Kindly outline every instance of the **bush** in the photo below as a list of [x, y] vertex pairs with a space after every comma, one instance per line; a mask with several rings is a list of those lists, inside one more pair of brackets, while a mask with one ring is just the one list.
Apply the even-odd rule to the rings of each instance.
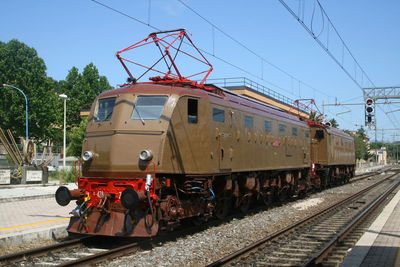
[[59, 180], [61, 175], [63, 176], [63, 183], [71, 183], [75, 182], [75, 177], [74, 168], [69, 169], [71, 170], [67, 170], [55, 171], [50, 173], [49, 178], [51, 180]]

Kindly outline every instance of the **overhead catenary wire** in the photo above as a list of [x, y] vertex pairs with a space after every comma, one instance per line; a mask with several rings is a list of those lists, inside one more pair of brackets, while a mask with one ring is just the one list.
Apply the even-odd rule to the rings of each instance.
[[[278, 0], [289, 12], [300, 24], [313, 38], [321, 47], [342, 69], [353, 82], [361, 89], [363, 88], [361, 84], [351, 74], [335, 56], [323, 43], [313, 31], [313, 30], [308, 27], [304, 22], [304, 20], [300, 19], [298, 15], [288, 6], [284, 0]], [[371, 79], [369, 77], [361, 66], [348, 47], [327, 14], [318, 0], [316, 0], [318, 4], [323, 15], [325, 16], [329, 23], [329, 25], [334, 31], [340, 40], [342, 44], [342, 63], [343, 61], [344, 53], [344, 49], [346, 50], [360, 69], [364, 78], [364, 75], [372, 85], [375, 86]]]
[[[215, 55], [215, 51], [209, 52], [203, 49], [199, 48], [200, 51], [230, 66], [239, 70], [244, 73], [261, 80], [292, 95], [294, 95], [293, 93], [280, 86], [269, 81], [245, 69], [234, 64], [227, 60], [222, 58]], [[300, 80], [284, 70], [265, 59], [259, 56], [254, 52], [243, 44], [238, 41], [232, 37], [228, 37], [234, 41], [239, 42], [241, 46], [243, 46], [258, 57], [263, 61], [277, 69], [288, 76], [292, 79], [297, 81], [299, 85], [299, 92], [298, 96], [299, 98], [301, 93], [300, 90], [300, 85], [302, 84], [310, 88], [323, 94], [328, 97], [333, 97], [315, 88]], [[107, 5], [97, 0], [89, 0], [108, 9], [119, 14], [137, 22], [152, 29], [157, 31], [161, 31], [161, 29], [151, 24], [150, 23], [150, 14], [147, 23], [139, 19]], [[213, 28], [219, 30], [217, 31], [224, 32], [215, 25], [210, 22], [210, 26], [211, 24]], [[204, 17], [203, 19], [207, 21]], [[149, 6], [150, 9], [150, 3]], [[356, 124], [352, 123], [354, 125]]]
[[286, 75], [290, 78], [295, 80], [307, 87], [316, 91], [328, 97], [333, 97], [320, 90], [319, 90], [291, 74], [287, 71], [266, 59], [235, 38], [231, 35], [226, 32], [209, 20], [203, 16], [198, 12], [192, 8], [186, 3], [181, 0], [176, 0], [179, 2], [184, 6], [203, 20], [209, 24], [215, 29], [246, 50], [250, 53], [259, 58], [261, 61], [266, 63], [277, 70]]
[[[329, 41], [329, 35], [327, 35], [327, 46], [319, 39], [320, 33], [317, 36], [314, 32], [312, 27], [314, 14], [314, 10], [313, 13], [310, 28], [305, 24], [304, 19], [304, 8], [303, 11], [303, 20], [299, 16], [301, 15], [296, 15], [295, 13], [284, 0], [278, 0], [300, 24], [313, 38], [321, 47], [332, 59], [358, 87], [363, 91], [364, 76], [374, 88], [376, 87], [374, 83], [365, 71], [361, 66], [358, 61], [350, 50], [347, 44], [346, 44], [331, 20], [319, 1], [320, 0], [314, 0], [314, 9], [316, 2], [320, 8], [323, 17], [326, 17], [328, 24], [327, 29], [332, 28], [336, 34], [340, 41], [342, 45], [342, 58], [340, 63], [339, 59], [328, 49]], [[346, 69], [344, 65], [344, 51], [346, 50], [353, 60], [354, 64], [354, 77], [350, 72], [350, 70]], [[361, 72], [361, 85], [357, 80], [357, 66]], [[395, 124], [388, 114], [383, 112], [393, 125]], [[383, 109], [379, 107], [379, 109], [383, 111]]]
[[[291, 92], [282, 87], [267, 80], [266, 80], [259, 76], [243, 68], [236, 65], [231, 62], [203, 49], [199, 48], [200, 51], [220, 61], [249, 75], [255, 78], [260, 79], [272, 86], [273, 86], [285, 92], [293, 95]], [[114, 8], [107, 5], [99, 1], [95, 0], [91, 0], [91, 1], [108, 9], [119, 14], [135, 21], [141, 24], [151, 28], [157, 31], [161, 31], [161, 29], [134, 17]]]

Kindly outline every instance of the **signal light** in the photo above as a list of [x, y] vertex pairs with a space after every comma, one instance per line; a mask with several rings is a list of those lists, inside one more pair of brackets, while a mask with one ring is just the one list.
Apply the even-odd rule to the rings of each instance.
[[374, 100], [371, 98], [367, 98], [365, 101], [365, 122], [366, 126], [373, 124], [374, 108]]
[[374, 103], [373, 99], [369, 98], [367, 98], [365, 104], [366, 102], [366, 106], [365, 108], [367, 115], [373, 113], [374, 109]]

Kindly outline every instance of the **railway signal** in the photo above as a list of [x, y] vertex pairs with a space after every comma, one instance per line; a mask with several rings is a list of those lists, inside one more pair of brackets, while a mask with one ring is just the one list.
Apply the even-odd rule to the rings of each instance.
[[374, 124], [375, 106], [374, 100], [371, 98], [367, 98], [365, 101], [365, 124], [366, 126], [370, 126]]

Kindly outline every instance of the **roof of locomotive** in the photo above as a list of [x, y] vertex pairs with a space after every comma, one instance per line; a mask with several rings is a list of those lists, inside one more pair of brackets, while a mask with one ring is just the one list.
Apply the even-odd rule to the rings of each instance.
[[[279, 108], [263, 102], [242, 95], [231, 91], [224, 88], [218, 87], [213, 85], [218, 88], [226, 94], [225, 97], [229, 99], [229, 101], [241, 106], [241, 109], [247, 110], [254, 113], [263, 113], [268, 112], [270, 117], [279, 117], [280, 120], [287, 120], [293, 123], [298, 124], [302, 126], [308, 126], [308, 124], [297, 117]], [[240, 98], [241, 102], [239, 103], [234, 100], [239, 100]]]
[[353, 137], [349, 134], [345, 132], [342, 130], [335, 128], [331, 127], [327, 127], [326, 129], [329, 134], [335, 135], [348, 138], [351, 139], [353, 139]]
[[208, 98], [214, 102], [238, 108], [253, 113], [265, 116], [267, 112], [268, 117], [274, 118], [303, 126], [309, 126], [306, 122], [301, 120], [297, 117], [269, 104], [247, 97], [214, 85], [208, 85], [216, 89], [219, 93], [202, 89], [194, 88], [190, 86], [175, 86], [150, 83], [136, 83], [122, 86], [122, 87], [101, 93], [98, 98], [108, 97], [122, 94], [143, 93], [145, 94], [149, 93], [154, 94], [164, 94], [191, 95], [204, 98]]
[[327, 133], [333, 135], [343, 137], [350, 139], [353, 139], [353, 137], [349, 134], [342, 130], [332, 127], [324, 126], [326, 127], [316, 126], [312, 126], [312, 128], [318, 128], [325, 129]]

